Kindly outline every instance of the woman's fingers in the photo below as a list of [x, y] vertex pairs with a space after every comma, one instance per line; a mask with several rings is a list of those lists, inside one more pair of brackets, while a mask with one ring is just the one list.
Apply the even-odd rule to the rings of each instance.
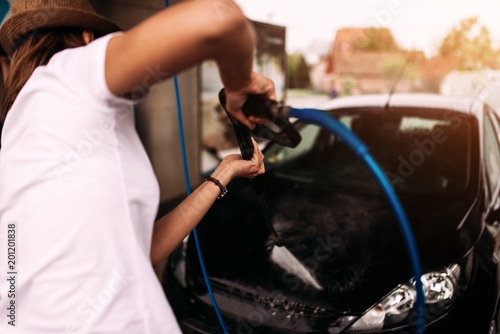
[[239, 123], [243, 124], [251, 130], [252, 130], [255, 128], [256, 124], [257, 123], [253, 121], [242, 112], [241, 110], [237, 111], [230, 111], [228, 108], [228, 111], [234, 119], [235, 118]]
[[252, 158], [252, 162], [255, 167], [255, 176], [265, 173], [264, 157], [255, 140], [252, 137], [252, 141], [254, 149], [254, 153]]
[[264, 174], [265, 172], [265, 167], [264, 163], [262, 163], [259, 169], [258, 174], [259, 175]]
[[264, 124], [269, 123], [269, 120], [253, 116], [246, 116], [241, 109], [249, 94], [263, 95], [270, 99], [276, 100], [274, 81], [255, 72], [253, 72], [251, 78], [251, 82], [245, 87], [237, 91], [231, 91], [226, 88], [226, 109], [231, 115], [241, 123], [245, 125], [252, 130], [254, 129], [257, 124]]
[[228, 169], [222, 168], [222, 170], [229, 170], [231, 174], [230, 180], [235, 177], [240, 177], [253, 178], [258, 175], [265, 174], [264, 156], [258, 146], [254, 139], [252, 137], [252, 142], [254, 150], [253, 156], [249, 161], [242, 158], [241, 154], [234, 154], [226, 156], [223, 160], [219, 166], [232, 166]]

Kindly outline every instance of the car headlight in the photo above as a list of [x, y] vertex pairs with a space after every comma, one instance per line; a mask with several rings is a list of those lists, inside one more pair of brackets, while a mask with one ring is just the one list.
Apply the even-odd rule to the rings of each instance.
[[[369, 309], [346, 330], [346, 333], [360, 333], [369, 331], [371, 332], [384, 329], [389, 329], [412, 324], [415, 319], [414, 308], [416, 298], [415, 283], [412, 278], [410, 281], [397, 287], [376, 304]], [[457, 286], [461, 273], [460, 267], [456, 264], [452, 264], [442, 270], [429, 272], [421, 276], [424, 291], [426, 308], [426, 316], [431, 313], [435, 317], [445, 312], [455, 297], [457, 292]]]

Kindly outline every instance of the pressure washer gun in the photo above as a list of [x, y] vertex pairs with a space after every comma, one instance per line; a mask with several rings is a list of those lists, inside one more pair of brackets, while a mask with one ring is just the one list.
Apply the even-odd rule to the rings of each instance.
[[273, 100], [268, 99], [261, 95], [249, 95], [242, 108], [243, 113], [247, 116], [253, 116], [270, 120], [271, 124], [266, 124], [258, 125], [252, 130], [233, 119], [226, 109], [226, 98], [225, 91], [223, 88], [219, 93], [219, 97], [220, 103], [227, 114], [233, 125], [234, 130], [242, 156], [246, 160], [250, 160], [253, 155], [253, 145], [251, 139], [252, 134], [253, 136], [269, 140], [283, 146], [294, 148], [300, 143], [301, 139], [300, 134], [289, 120], [288, 113], [289, 108]]
[[[249, 160], [253, 157], [254, 150], [251, 138], [252, 135], [261, 138], [269, 140], [283, 146], [294, 148], [301, 142], [301, 135], [289, 120], [288, 113], [289, 107], [284, 106], [273, 100], [268, 99], [261, 95], [250, 95], [242, 107], [243, 113], [247, 116], [253, 116], [267, 119], [272, 122], [269, 124], [258, 125], [252, 130], [232, 118], [232, 116], [227, 112], [225, 91], [223, 88], [219, 93], [219, 97], [220, 103], [227, 114], [233, 125], [234, 130], [243, 159]], [[278, 234], [272, 225], [271, 215], [264, 196], [265, 191], [264, 187], [258, 178], [253, 181], [254, 190], [258, 195], [265, 219], [268, 227], [275, 237], [275, 245], [282, 248], [285, 244], [284, 239]]]

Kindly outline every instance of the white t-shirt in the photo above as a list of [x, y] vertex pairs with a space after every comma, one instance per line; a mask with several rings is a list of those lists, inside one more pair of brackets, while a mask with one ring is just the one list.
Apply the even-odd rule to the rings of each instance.
[[[104, 66], [108, 41], [115, 35], [108, 35], [82, 47], [65, 50], [53, 56], [48, 65], [37, 68], [19, 94], [5, 121], [0, 152], [0, 333], [129, 333], [134, 334], [181, 333], [149, 260], [153, 224], [159, 203], [159, 187], [149, 160], [136, 132], [134, 124], [133, 102], [113, 95], [105, 83]], [[13, 319], [15, 327], [8, 325]]]

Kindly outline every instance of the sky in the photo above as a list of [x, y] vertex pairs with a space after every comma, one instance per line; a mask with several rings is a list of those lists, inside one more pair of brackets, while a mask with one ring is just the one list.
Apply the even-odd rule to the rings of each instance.
[[287, 30], [287, 52], [303, 52], [310, 63], [315, 63], [321, 54], [326, 52], [329, 46], [335, 37], [335, 32], [339, 29], [349, 27], [367, 27], [372, 26], [389, 28], [397, 41], [403, 48], [423, 50], [428, 58], [436, 54], [441, 41], [453, 27], [458, 25], [462, 19], [477, 16], [481, 25], [486, 25], [492, 36], [493, 47], [500, 48], [500, 0], [346, 0], [342, 1], [334, 0], [308, 0], [304, 1], [290, 0], [235, 0], [243, 10], [246, 16], [253, 20], [285, 26]]

